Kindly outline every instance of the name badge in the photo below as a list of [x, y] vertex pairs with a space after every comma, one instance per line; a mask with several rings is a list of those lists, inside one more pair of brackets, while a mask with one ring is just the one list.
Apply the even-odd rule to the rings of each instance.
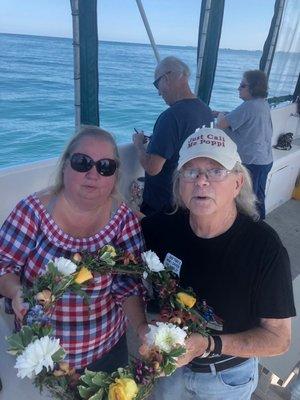
[[177, 275], [178, 276], [180, 276], [180, 272], [182, 264], [182, 260], [179, 259], [170, 253], [167, 253], [163, 264], [164, 264], [165, 267], [171, 269], [171, 271]]

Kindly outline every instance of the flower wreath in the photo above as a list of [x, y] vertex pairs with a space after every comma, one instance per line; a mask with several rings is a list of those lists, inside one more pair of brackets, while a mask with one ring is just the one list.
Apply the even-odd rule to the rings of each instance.
[[[21, 378], [27, 377], [33, 379], [36, 386], [41, 390], [46, 387], [55, 399], [62, 400], [144, 400], [150, 393], [155, 379], [162, 375], [169, 375], [175, 371], [177, 358], [185, 352], [185, 340], [189, 334], [197, 332], [207, 337], [210, 327], [221, 329], [221, 323], [205, 301], [199, 302], [191, 288], [183, 290], [178, 285], [175, 275], [161, 263], [157, 255], [151, 251], [143, 252], [140, 264], [131, 253], [118, 251], [112, 246], [106, 245], [94, 256], [76, 253], [71, 260], [61, 257], [49, 262], [45, 273], [38, 277], [30, 289], [24, 289], [23, 298], [29, 305], [29, 309], [24, 319], [21, 330], [7, 338], [10, 353], [17, 356], [15, 367], [18, 371], [17, 376]], [[127, 367], [121, 368], [111, 374], [104, 372], [93, 372], [86, 369], [81, 376], [63, 360], [66, 354], [58, 339], [52, 335], [51, 314], [54, 310], [56, 301], [68, 290], [83, 296], [88, 303], [88, 297], [82, 288], [83, 284], [91, 279], [95, 273], [106, 274], [110, 273], [119, 274], [139, 275], [151, 282], [159, 295], [161, 306], [159, 319], [149, 326], [150, 330], [146, 335], [146, 343], [140, 349], [141, 359], [133, 359]]]

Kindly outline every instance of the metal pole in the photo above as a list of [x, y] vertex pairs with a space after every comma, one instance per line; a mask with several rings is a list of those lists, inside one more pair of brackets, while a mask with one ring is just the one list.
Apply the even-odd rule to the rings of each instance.
[[201, 37], [200, 42], [198, 45], [200, 44], [198, 60], [197, 61], [196, 84], [195, 82], [195, 93], [198, 93], [199, 86], [202, 67], [203, 61], [204, 52], [205, 48], [207, 32], [210, 14], [211, 8], [211, 0], [207, 0], [206, 5], [204, 17], [203, 28], [201, 33]]
[[281, 0], [279, 6], [279, 10], [277, 16], [275, 25], [268, 54], [264, 71], [268, 77], [270, 72], [271, 66], [271, 64], [275, 50], [275, 49], [277, 42], [278, 33], [280, 28], [281, 22], [282, 17], [285, 4], [285, 0]]
[[158, 64], [160, 62], [160, 58], [157, 47], [155, 43], [154, 38], [151, 31], [146, 15], [142, 4], [141, 0], [136, 0], [136, 2], [140, 12], [140, 14], [144, 23], [149, 39], [155, 55]]
[[81, 108], [80, 85], [80, 46], [79, 23], [79, 0], [70, 0], [72, 13], [73, 35], [73, 47], [74, 69], [74, 94], [75, 116], [75, 126], [76, 132], [80, 128], [81, 122]]

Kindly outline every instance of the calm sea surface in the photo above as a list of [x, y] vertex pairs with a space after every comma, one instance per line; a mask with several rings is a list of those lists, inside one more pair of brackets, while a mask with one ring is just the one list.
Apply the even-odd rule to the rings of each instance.
[[[72, 39], [0, 34], [0, 46], [1, 50], [0, 65], [0, 168], [43, 159], [59, 155], [65, 144], [74, 131], [73, 55]], [[166, 107], [152, 85], [155, 62], [152, 50], [149, 45], [111, 42], [101, 42], [99, 46], [100, 112], [100, 125], [114, 134], [118, 143], [130, 142], [134, 127], [150, 133], [157, 117]], [[211, 103], [212, 109], [230, 110], [240, 103], [236, 89], [244, 70], [257, 68], [261, 53], [256, 51], [220, 50], [216, 78]], [[161, 56], [175, 55], [183, 59], [191, 68], [193, 77], [195, 76], [196, 62], [196, 49], [191, 47], [158, 46]], [[190, 83], [194, 88], [194, 78]]]

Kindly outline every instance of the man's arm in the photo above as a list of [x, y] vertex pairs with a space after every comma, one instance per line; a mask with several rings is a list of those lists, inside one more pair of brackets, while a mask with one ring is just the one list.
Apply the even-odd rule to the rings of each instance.
[[290, 345], [291, 337], [291, 318], [281, 319], [269, 319], [265, 318], [261, 319], [260, 326], [245, 332], [235, 334], [221, 335], [222, 343], [222, 354], [244, 357], [261, 356], [261, 357], [278, 355], [287, 351]]
[[[291, 336], [291, 318], [284, 319], [261, 319], [259, 327], [244, 332], [233, 334], [228, 334], [220, 335], [222, 342], [222, 354], [240, 357], [262, 357], [279, 355], [286, 352], [290, 346]], [[198, 334], [193, 334], [187, 340], [187, 353], [178, 359], [178, 365], [182, 366], [188, 363], [193, 359], [202, 355], [206, 350], [208, 343], [208, 339]], [[214, 350], [214, 346], [212, 343], [211, 350]]]
[[144, 141], [145, 137], [144, 137], [143, 133], [137, 133], [133, 135], [133, 142], [137, 150], [139, 160], [142, 166], [147, 173], [152, 176], [157, 175], [161, 171], [166, 160], [166, 159], [156, 154], [148, 154], [145, 149], [144, 146]]

